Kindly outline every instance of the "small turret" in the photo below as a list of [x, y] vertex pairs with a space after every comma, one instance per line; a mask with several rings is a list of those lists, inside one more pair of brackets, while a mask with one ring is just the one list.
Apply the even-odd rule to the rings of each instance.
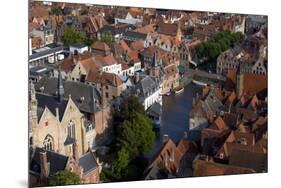
[[58, 91], [58, 101], [61, 102], [63, 101], [64, 92], [63, 81], [61, 76], [61, 72], [59, 69], [58, 80], [58, 87], [57, 85], [58, 89], [57, 87]]

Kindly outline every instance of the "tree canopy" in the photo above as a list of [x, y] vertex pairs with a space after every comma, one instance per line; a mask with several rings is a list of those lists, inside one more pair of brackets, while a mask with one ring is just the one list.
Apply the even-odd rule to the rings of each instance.
[[79, 184], [80, 180], [79, 176], [67, 170], [63, 170], [65, 171], [61, 171], [54, 175], [50, 177], [49, 185], [52, 186], [71, 185]]
[[225, 51], [226, 50], [230, 47], [236, 43], [241, 41], [243, 39], [243, 35], [241, 32], [237, 32], [223, 31], [224, 32], [220, 32], [211, 37], [205, 42], [200, 43], [196, 48], [196, 53], [198, 58], [201, 59], [213, 60], [217, 58], [221, 52]]
[[[142, 161], [146, 160], [141, 157], [151, 149], [154, 143], [155, 137], [152, 124], [150, 120], [147, 116], [143, 107], [135, 96], [131, 96], [126, 98], [120, 106], [120, 111], [114, 114], [115, 130], [115, 141], [112, 147], [111, 160], [111, 164], [113, 165], [114, 173], [119, 179], [120, 181], [124, 180], [128, 180], [128, 176], [130, 176], [130, 172], [132, 168], [140, 169], [142, 175], [144, 165], [140, 165], [145, 162], [139, 162], [135, 163], [136, 159], [140, 157]], [[134, 179], [138, 179], [135, 175]]]
[[86, 37], [84, 33], [75, 31], [73, 27], [66, 27], [64, 30], [62, 38], [62, 43], [63, 41], [64, 45], [69, 46], [75, 44], [82, 44], [89, 45], [93, 42], [91, 40]]

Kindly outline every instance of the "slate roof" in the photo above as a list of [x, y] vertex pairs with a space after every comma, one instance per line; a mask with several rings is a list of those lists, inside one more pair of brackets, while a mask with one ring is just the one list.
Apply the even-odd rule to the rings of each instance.
[[59, 110], [59, 119], [62, 120], [63, 115], [68, 102], [68, 100], [63, 100], [61, 103], [56, 96], [52, 96], [41, 93], [36, 93], [36, 97], [38, 104], [37, 109], [37, 113], [38, 119], [39, 121], [44, 111], [45, 107], [46, 107], [54, 114], [52, 115], [56, 115], [56, 108], [60, 109]]
[[110, 25], [106, 25], [104, 26], [100, 29], [98, 31], [99, 33], [110, 32], [111, 32], [112, 35], [115, 35], [120, 34], [125, 32], [127, 28], [125, 27], [117, 27]]
[[205, 99], [203, 103], [203, 108], [204, 108], [206, 112], [212, 112], [214, 114], [223, 106], [222, 102], [219, 100], [213, 91], [214, 90], [211, 90]]
[[125, 31], [127, 32], [123, 33], [123, 37], [122, 38], [129, 40], [135, 40], [133, 41], [140, 40], [145, 40], [147, 36], [148, 35], [143, 33], [132, 31]]
[[[47, 161], [50, 165], [49, 171], [49, 175], [52, 175], [58, 172], [59, 171], [65, 170], [67, 163], [69, 158], [67, 156], [54, 152], [50, 151], [46, 151], [47, 155]], [[40, 174], [41, 170], [40, 163], [40, 151], [43, 149], [36, 147], [34, 151], [33, 153], [32, 151], [32, 155], [30, 163], [30, 171], [33, 172]]]
[[52, 48], [42, 51], [35, 53], [33, 53], [33, 54], [29, 56], [29, 61], [30, 61], [39, 57], [52, 54], [54, 53], [63, 52], [64, 49], [63, 46], [57, 46], [59, 47]]
[[[78, 82], [70, 81], [65, 81], [63, 82], [64, 90], [64, 99], [69, 98], [69, 94], [74, 102], [81, 112], [94, 113], [99, 110], [99, 106], [100, 96], [98, 92], [94, 86], [89, 85]], [[41, 88], [44, 87], [43, 91], [40, 92], [42, 92], [51, 96], [56, 96], [57, 90], [58, 92], [57, 85], [58, 79], [54, 77], [50, 78], [45, 77], [41, 79], [40, 79], [38, 83], [35, 86], [36, 91], [40, 91], [40, 87]]]
[[88, 152], [82, 156], [80, 157], [79, 162], [79, 167], [80, 165], [83, 169], [83, 173], [86, 174], [94, 170], [98, 167], [98, 164], [93, 153], [91, 152], [92, 151]]
[[161, 113], [161, 105], [157, 102], [153, 103], [152, 105], [147, 111], [148, 114], [158, 117], [160, 117]]
[[138, 93], [138, 91], [141, 93], [139, 93], [141, 97], [145, 98], [149, 96], [153, 93], [158, 90], [160, 86], [159, 87], [159, 83], [156, 78], [155, 78], [147, 75], [139, 81], [136, 85], [136, 89]]

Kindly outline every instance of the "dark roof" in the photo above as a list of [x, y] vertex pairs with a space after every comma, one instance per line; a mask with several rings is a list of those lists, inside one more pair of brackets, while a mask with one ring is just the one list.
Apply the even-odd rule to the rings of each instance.
[[153, 104], [147, 111], [148, 114], [155, 116], [160, 117], [161, 113], [161, 105], [157, 102], [153, 103]]
[[112, 35], [120, 34], [125, 32], [127, 28], [125, 27], [117, 27], [110, 25], [106, 25], [102, 27], [98, 32], [101, 33], [107, 32], [111, 32]]
[[[63, 82], [64, 90], [64, 98], [69, 98], [69, 94], [71, 97], [75, 104], [76, 104], [80, 111], [89, 113], [93, 113], [97, 111], [99, 111], [99, 106], [100, 96], [98, 92], [95, 87], [95, 86], [88, 85], [80, 82], [69, 81], [65, 81]], [[35, 86], [36, 91], [40, 91], [41, 87], [45, 88], [41, 90], [44, 93], [52, 96], [56, 96], [58, 91], [57, 86], [58, 79], [54, 77], [50, 78], [45, 77], [41, 79], [40, 79], [38, 83]]]
[[36, 93], [36, 97], [38, 104], [37, 111], [38, 121], [41, 117], [44, 110], [46, 106], [55, 116], [56, 114], [56, 108], [60, 109], [59, 110], [59, 119], [62, 120], [63, 115], [68, 102], [68, 100], [64, 100], [61, 102], [60, 103], [57, 96], [52, 96], [41, 93]]
[[[54, 152], [50, 151], [46, 151], [47, 155], [47, 161], [49, 164], [50, 165], [49, 170], [49, 175], [52, 175], [58, 172], [59, 171], [65, 170], [68, 161], [68, 157], [64, 155]], [[40, 173], [41, 171], [40, 162], [40, 151], [43, 149], [36, 147], [32, 155], [33, 155], [30, 162], [30, 171], [41, 174]]]
[[91, 152], [92, 151], [88, 152], [82, 156], [79, 160], [79, 167], [80, 165], [83, 169], [83, 173], [86, 174], [91, 171], [97, 168], [98, 166], [98, 164], [93, 153]]
[[260, 172], [267, 171], [267, 154], [263, 153], [259, 153], [251, 151], [244, 150], [234, 149], [230, 157], [229, 164], [231, 165], [254, 169], [256, 172]]
[[156, 78], [155, 78], [147, 75], [143, 78], [136, 84], [137, 94], [144, 98], [148, 97], [149, 96], [156, 91], [160, 87], [158, 82]]
[[58, 47], [52, 48], [51, 48], [40, 52], [34, 53], [33, 54], [29, 56], [29, 61], [30, 61], [39, 57], [51, 54], [56, 53], [60, 51], [62, 51], [65, 49], [61, 46]]
[[126, 39], [131, 40], [145, 40], [147, 36], [148, 35], [143, 33], [131, 31], [126, 31], [123, 35], [123, 37], [126, 41]]
[[211, 90], [205, 99], [203, 105], [203, 107], [207, 113], [208, 112], [211, 111], [213, 113], [214, 113], [220, 109], [223, 105], [219, 99], [218, 99], [213, 90]]

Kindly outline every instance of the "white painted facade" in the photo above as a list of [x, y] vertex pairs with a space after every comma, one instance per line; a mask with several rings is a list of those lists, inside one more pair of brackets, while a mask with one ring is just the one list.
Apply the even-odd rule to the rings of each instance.
[[122, 70], [121, 64], [112, 64], [114, 65], [103, 66], [102, 68], [102, 72], [113, 73], [119, 75], [121, 74]]
[[145, 109], [146, 110], [156, 102], [160, 103], [162, 106], [162, 96], [160, 95], [161, 91], [161, 87], [153, 93], [144, 99], [146, 100], [143, 101], [143, 105]]

